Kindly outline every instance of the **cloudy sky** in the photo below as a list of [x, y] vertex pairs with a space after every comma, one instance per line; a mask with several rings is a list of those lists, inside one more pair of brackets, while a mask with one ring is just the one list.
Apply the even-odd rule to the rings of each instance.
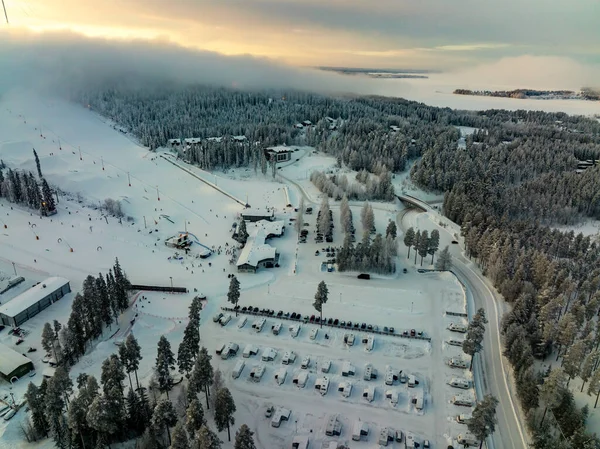
[[582, 64], [600, 64], [600, 1], [594, 0], [243, 0], [5, 0], [12, 29], [27, 28], [37, 31], [67, 30], [93, 37], [126, 39], [137, 38], [169, 41], [186, 47], [211, 51], [229, 55], [249, 55], [272, 58], [288, 64], [302, 66], [333, 66], [432, 69], [442, 70], [487, 63], [523, 55], [550, 57], [568, 57]]

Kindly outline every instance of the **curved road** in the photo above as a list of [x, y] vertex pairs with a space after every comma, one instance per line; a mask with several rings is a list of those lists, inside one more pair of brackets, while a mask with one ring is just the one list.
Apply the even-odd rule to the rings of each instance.
[[[474, 369], [478, 379], [477, 385], [480, 394], [490, 394], [496, 397], [499, 403], [496, 413], [498, 423], [495, 432], [491, 437], [493, 449], [524, 449], [528, 446], [524, 429], [524, 420], [521, 415], [521, 411], [508, 376], [509, 365], [502, 355], [502, 346], [500, 338], [500, 325], [502, 314], [498, 307], [502, 300], [488, 286], [485, 280], [468, 266], [469, 262], [465, 259], [457, 245], [451, 245], [453, 260], [453, 271], [466, 288], [472, 304], [470, 314], [474, 313], [477, 308], [484, 308], [489, 322], [481, 353], [475, 356]], [[427, 204], [412, 197], [404, 199], [417, 204], [420, 207], [437, 215], [438, 213]], [[399, 215], [399, 227], [404, 231], [403, 219], [407, 214]]]

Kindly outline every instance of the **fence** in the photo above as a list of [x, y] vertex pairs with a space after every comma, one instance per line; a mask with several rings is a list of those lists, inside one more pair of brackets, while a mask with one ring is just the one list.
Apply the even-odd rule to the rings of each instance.
[[131, 285], [130, 289], [133, 290], [155, 291], [159, 292], [182, 293], [186, 293], [188, 292], [187, 288], [181, 287], [167, 287], [148, 285]]
[[[362, 332], [396, 337], [426, 341], [431, 342], [431, 338], [429, 337], [416, 335], [412, 336], [409, 334], [405, 335], [401, 333], [393, 333], [377, 330], [359, 329], [352, 327], [348, 327], [337, 324], [329, 324], [325, 321], [321, 323], [310, 322], [310, 324], [322, 325], [324, 326], [346, 330], [354, 330]], [[283, 316], [269, 315], [271, 314], [260, 312], [261, 311], [256, 312], [247, 310], [243, 311], [240, 307], [237, 311], [238, 313], [256, 316], [269, 317], [278, 320], [284, 320], [301, 323], [309, 324], [309, 322], [303, 318], [294, 318]], [[234, 308], [226, 307], [220, 307], [224, 311], [235, 313], [236, 311]]]

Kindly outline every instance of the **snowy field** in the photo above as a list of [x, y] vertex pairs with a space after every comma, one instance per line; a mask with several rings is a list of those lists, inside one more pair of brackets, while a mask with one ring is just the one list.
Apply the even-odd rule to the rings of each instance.
[[[354, 422], [360, 419], [369, 424], [370, 435], [351, 447], [374, 447], [381, 427], [414, 432], [419, 439], [430, 439], [433, 446], [441, 448], [466, 429], [453, 419], [469, 409], [451, 404], [453, 395], [463, 392], [445, 385], [453, 376], [469, 378], [468, 370], [452, 369], [446, 365], [447, 358], [459, 356], [461, 349], [444, 343], [455, 336], [445, 327], [463, 319], [448, 317], [446, 311], [465, 312], [464, 290], [451, 274], [418, 273], [412, 261], [406, 259], [401, 245], [395, 276], [374, 276], [370, 281], [358, 280], [354, 274], [323, 271], [324, 247], [342, 245], [338, 204], [331, 203], [335, 224], [333, 244], [314, 244], [316, 214], [303, 216], [310, 233], [306, 244], [298, 244], [288, 200], [296, 206], [302, 196], [317, 207], [321, 196], [308, 179], [311, 170], [325, 170], [336, 164], [333, 159], [300, 147], [291, 163], [281, 169], [275, 181], [245, 169], [211, 174], [174, 160], [169, 154], [150, 153], [90, 111], [49, 98], [36, 98], [21, 92], [3, 96], [0, 102], [0, 158], [11, 168], [35, 171], [32, 148], [37, 150], [45, 178], [60, 190], [57, 216], [41, 218], [31, 211], [0, 200], [0, 280], [13, 275], [14, 270], [27, 281], [1, 298], [3, 303], [33, 284], [55, 274], [70, 279], [73, 292], [22, 325], [27, 335], [21, 347], [6, 331], [0, 333], [0, 342], [17, 349], [35, 347], [39, 350], [31, 354], [37, 374], [12, 385], [0, 381], [0, 398], [11, 391], [19, 401], [29, 381], [40, 384], [44, 367], [40, 339], [43, 324], [54, 319], [66, 323], [72, 301], [87, 274], [106, 273], [117, 256], [132, 283], [187, 287], [191, 294], [135, 293], [131, 306], [71, 370], [72, 377], [84, 372], [99, 377], [102, 361], [117, 350], [116, 343], [132, 332], [141, 343], [143, 354], [139, 374], [142, 384], [151, 378], [158, 337], [166, 335], [175, 351], [181, 339], [194, 288], [209, 297], [202, 312], [201, 341], [213, 355], [214, 367], [221, 369], [237, 403], [236, 426], [246, 422], [255, 431], [259, 448], [290, 447], [294, 435], [308, 435], [313, 448], [332, 438], [324, 436], [325, 417], [337, 412], [343, 428], [337, 441], [350, 441]], [[292, 337], [284, 320], [280, 336], [272, 335], [271, 326], [280, 320], [272, 316], [261, 333], [251, 330], [252, 316], [243, 328], [238, 327], [242, 314], [224, 327], [213, 323], [212, 318], [225, 305], [230, 273], [236, 272], [230, 252], [236, 243], [231, 239], [232, 226], [243, 209], [240, 200], [258, 208], [273, 207], [277, 218], [286, 221], [285, 236], [268, 241], [280, 251], [280, 267], [239, 276], [242, 288], [240, 305], [294, 312], [309, 316], [316, 313], [312, 305], [318, 281], [326, 280], [330, 292], [323, 316], [395, 329], [396, 334], [414, 329], [431, 338], [431, 342], [376, 334], [373, 351], [365, 351], [362, 330], [321, 329], [314, 341], [308, 337], [315, 324], [303, 324], [299, 336]], [[247, 343], [278, 350], [276, 359], [266, 364], [266, 371], [260, 383], [247, 381], [252, 366], [259, 363], [257, 356], [247, 359], [245, 370], [237, 380], [230, 373]], [[0, 423], [1, 448], [25, 447], [18, 424], [26, 414], [22, 409], [12, 421]], [[384, 232], [389, 220], [398, 220], [401, 205], [373, 203], [377, 231]], [[162, 242], [185, 229], [195, 236], [190, 255], [177, 254]], [[351, 362], [356, 368], [352, 392], [346, 399], [337, 391], [343, 361]], [[387, 367], [415, 375], [420, 384], [412, 389], [405, 384], [385, 385], [383, 378]], [[292, 410], [291, 419], [276, 430], [264, 416], [265, 407], [272, 404]], [[332, 362], [330, 391], [323, 397], [314, 388], [318, 368], [326, 359]], [[288, 379], [279, 387], [272, 376], [281, 366], [282, 353], [292, 350], [298, 355], [295, 364], [288, 366]], [[306, 387], [300, 391], [291, 381], [305, 355], [313, 361]], [[106, 215], [99, 205], [107, 198], [121, 200], [126, 217], [122, 219]], [[215, 356], [216, 346], [230, 341], [240, 344], [240, 353], [228, 361]], [[369, 382], [363, 380], [364, 364], [371, 363], [379, 372], [379, 377]], [[362, 234], [359, 202], [351, 204], [358, 235]], [[399, 392], [399, 403], [394, 406], [383, 396], [386, 389]], [[375, 386], [375, 399], [370, 403], [361, 397], [364, 387]], [[426, 401], [422, 411], [416, 410], [411, 400], [420, 393]], [[200, 259], [200, 244], [215, 250], [209, 259]], [[353, 347], [344, 344], [344, 334], [351, 332], [357, 337]], [[138, 313], [134, 326], [129, 322]]]

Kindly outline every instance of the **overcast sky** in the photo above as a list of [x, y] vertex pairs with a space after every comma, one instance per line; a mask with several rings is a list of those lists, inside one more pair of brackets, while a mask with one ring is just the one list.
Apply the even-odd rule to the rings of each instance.
[[272, 58], [291, 65], [312, 66], [319, 65], [388, 68], [452, 69], [497, 61], [503, 58], [523, 55], [568, 57], [582, 64], [600, 64], [600, 0], [251, 0], [5, 0], [12, 28], [25, 27], [38, 31], [68, 30], [94, 37], [121, 38], [149, 38], [169, 41], [188, 47], [232, 55], [249, 55]]

